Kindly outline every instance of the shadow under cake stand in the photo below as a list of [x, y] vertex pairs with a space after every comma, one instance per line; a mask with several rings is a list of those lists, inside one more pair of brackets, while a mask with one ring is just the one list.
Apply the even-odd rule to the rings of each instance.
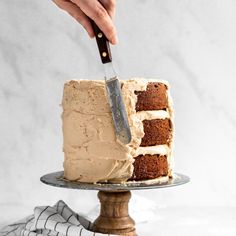
[[131, 190], [159, 189], [168, 187], [172, 187], [184, 184], [190, 181], [188, 176], [176, 172], [172, 178], [164, 182], [157, 181], [153, 180], [141, 181], [131, 181], [124, 184], [99, 183], [95, 184], [84, 183], [76, 182], [71, 182], [63, 179], [63, 171], [48, 174], [41, 177], [40, 180], [44, 183], [52, 186], [65, 188], [87, 190], [99, 190], [98, 195], [101, 204], [100, 209], [100, 214], [98, 218], [94, 221], [93, 226], [93, 231], [102, 233], [119, 235], [126, 236], [136, 236], [135, 227], [135, 223], [133, 219], [129, 216], [128, 209], [128, 204], [131, 197]]

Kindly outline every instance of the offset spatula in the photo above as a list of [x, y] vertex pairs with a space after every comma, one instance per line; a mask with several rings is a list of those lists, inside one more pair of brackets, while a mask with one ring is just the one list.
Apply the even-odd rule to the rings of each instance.
[[117, 138], [121, 143], [126, 144], [130, 143], [131, 139], [131, 133], [129, 125], [126, 111], [121, 92], [121, 86], [118, 78], [112, 64], [112, 58], [109, 43], [105, 35], [92, 20], [92, 25], [95, 35], [100, 55], [103, 64], [105, 69], [105, 81], [108, 98], [111, 110], [115, 129]]

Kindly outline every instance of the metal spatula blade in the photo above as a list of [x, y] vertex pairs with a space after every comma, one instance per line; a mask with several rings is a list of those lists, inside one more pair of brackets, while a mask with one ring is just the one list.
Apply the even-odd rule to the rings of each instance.
[[[122, 97], [121, 90], [121, 86], [117, 76], [111, 77], [107, 77], [107, 72], [106, 75], [106, 86], [108, 99], [112, 113], [113, 120], [115, 128], [117, 139], [124, 144], [126, 144], [130, 143], [131, 139], [131, 134], [128, 119], [124, 102]], [[107, 63], [105, 64], [104, 64], [106, 72], [112, 70], [113, 70], [112, 64], [111, 63]]]

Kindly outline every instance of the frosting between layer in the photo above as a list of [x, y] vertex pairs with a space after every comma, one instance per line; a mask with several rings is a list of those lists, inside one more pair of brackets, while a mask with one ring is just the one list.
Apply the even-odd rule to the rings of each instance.
[[136, 113], [136, 115], [139, 119], [143, 121], [144, 120], [161, 119], [163, 119], [170, 118], [170, 114], [169, 111], [161, 110], [157, 110], [151, 111], [151, 110], [149, 111], [140, 111]]
[[164, 155], [168, 155], [169, 153], [169, 149], [168, 145], [155, 145], [157, 146], [153, 146], [141, 147], [137, 148], [135, 152], [135, 157], [141, 155], [147, 155], [145, 154], [153, 155], [157, 154]]

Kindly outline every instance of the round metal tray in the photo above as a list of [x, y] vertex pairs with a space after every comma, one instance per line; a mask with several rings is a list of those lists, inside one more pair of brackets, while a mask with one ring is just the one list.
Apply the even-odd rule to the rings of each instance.
[[108, 183], [98, 183], [94, 184], [90, 183], [84, 183], [76, 181], [74, 182], [63, 179], [63, 171], [59, 171], [61, 172], [55, 172], [47, 174], [41, 177], [40, 180], [44, 183], [52, 186], [66, 188], [74, 189], [89, 190], [95, 190], [110, 191], [114, 192], [119, 191], [140, 190], [149, 189], [156, 189], [161, 188], [172, 187], [184, 184], [189, 182], [190, 178], [187, 176], [183, 174], [178, 173], [174, 173], [173, 178], [169, 178], [168, 180], [164, 181], [160, 181], [160, 179], [143, 181], [129, 181], [125, 183], [120, 184]]

